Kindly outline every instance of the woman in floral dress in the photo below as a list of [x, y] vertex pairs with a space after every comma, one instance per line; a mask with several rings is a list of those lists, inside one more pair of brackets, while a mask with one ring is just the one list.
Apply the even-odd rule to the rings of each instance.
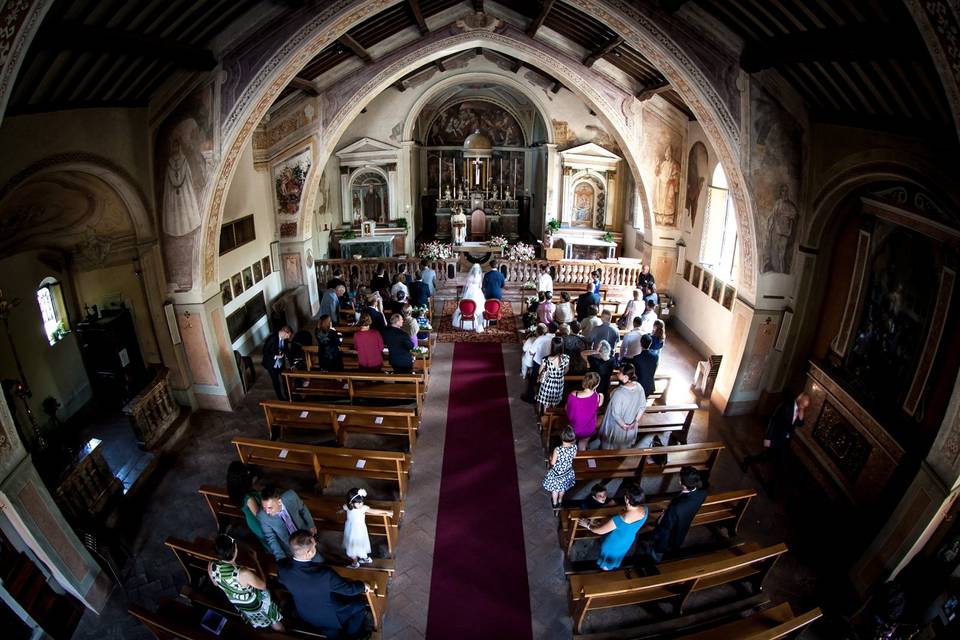
[[228, 535], [218, 535], [215, 541], [215, 550], [220, 559], [211, 561], [208, 565], [208, 573], [211, 581], [221, 589], [246, 622], [255, 628], [269, 627], [277, 631], [283, 631], [284, 627], [281, 623], [282, 615], [274, 602], [263, 578], [249, 569], [237, 566], [236, 562], [238, 551], [236, 541]]

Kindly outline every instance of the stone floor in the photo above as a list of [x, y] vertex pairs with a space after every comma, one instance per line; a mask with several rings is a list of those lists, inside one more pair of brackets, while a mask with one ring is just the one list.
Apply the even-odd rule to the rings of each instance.
[[[264, 426], [258, 402], [272, 396], [268, 379], [262, 375], [234, 414], [200, 411], [192, 417], [192, 431], [177, 450], [160, 458], [158, 471], [120, 518], [120, 532], [132, 554], [102, 616], [87, 613], [74, 636], [77, 640], [141, 639], [153, 637], [125, 612], [131, 601], [153, 606], [163, 597], [175, 597], [185, 578], [174, 556], [163, 546], [163, 539], [172, 535], [188, 539], [215, 534], [215, 522], [196, 490], [203, 483], [224, 483], [226, 467], [236, 456], [229, 440], [237, 435], [264, 436]], [[743, 475], [735, 462], [759, 441], [761, 426], [753, 419], [728, 420], [711, 410], [698, 410], [690, 440], [724, 439], [730, 448], [721, 456], [711, 482], [715, 490], [756, 487], [761, 491], [748, 512], [741, 530], [741, 539], [763, 543], [786, 542], [791, 549], [770, 574], [765, 589], [772, 601], [789, 601], [796, 611], [831, 603], [839, 553], [846, 551], [831, 540], [823, 519], [832, 517], [806, 476], [790, 469], [791, 484], [775, 501], [761, 485], [755, 472]], [[426, 623], [434, 537], [453, 344], [439, 344], [435, 347], [431, 380], [396, 555], [396, 573], [391, 583], [383, 638], [394, 639], [423, 638]], [[540, 485], [545, 469], [532, 407], [518, 399], [522, 390], [519, 345], [504, 345], [523, 516], [534, 638], [562, 638], [571, 636], [571, 621], [567, 613], [567, 583], [549, 498]], [[678, 337], [670, 337], [662, 358], [662, 371], [675, 376], [668, 402], [692, 401], [695, 397], [681, 381], [692, 380], [697, 354]], [[598, 630], [632, 622], [629, 614], [609, 613], [594, 619]], [[310, 490], [304, 478], [275, 478], [302, 491]], [[329, 534], [324, 540], [324, 550], [336, 554], [337, 536]], [[327, 492], [345, 492], [351, 481], [337, 481]], [[390, 489], [373, 484], [371, 495], [382, 495]], [[398, 444], [383, 440], [381, 448], [394, 448]], [[805, 638], [821, 637], [809, 631]]]

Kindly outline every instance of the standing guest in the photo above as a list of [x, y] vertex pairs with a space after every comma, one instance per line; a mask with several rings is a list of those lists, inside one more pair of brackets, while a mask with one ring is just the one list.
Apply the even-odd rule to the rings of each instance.
[[343, 279], [343, 274], [341, 268], [335, 268], [330, 279], [326, 284], [326, 289], [328, 290], [335, 289], [339, 286], [343, 286], [346, 290], [346, 283]]
[[375, 274], [371, 280], [370, 285], [371, 292], [382, 293], [384, 291], [389, 289], [390, 285], [390, 281], [387, 277], [384, 265], [381, 263], [376, 266]]
[[603, 324], [603, 320], [599, 316], [599, 308], [595, 305], [591, 305], [588, 310], [588, 314], [584, 319], [580, 321], [581, 334], [588, 342], [593, 343], [593, 329]]
[[623, 313], [617, 323], [618, 327], [622, 329], [629, 329], [633, 327], [633, 322], [634, 318], [639, 317], [645, 308], [645, 304], [641, 299], [641, 292], [638, 290], [633, 290], [633, 300], [628, 301]]
[[598, 269], [591, 272], [591, 279], [593, 286], [593, 292], [598, 298], [599, 301], [601, 296], [602, 280], [602, 271]]
[[482, 291], [486, 300], [493, 299], [502, 300], [503, 294], [503, 290], [506, 281], [504, 275], [499, 271], [497, 260], [491, 260], [490, 265], [490, 270], [485, 273], [482, 280]]
[[367, 636], [370, 623], [366, 600], [361, 596], [370, 590], [364, 582], [346, 580], [331, 569], [319, 563], [315, 538], [307, 531], [297, 531], [291, 536], [290, 543], [293, 552], [292, 557], [278, 564], [278, 580], [289, 591], [299, 618], [328, 638], [349, 639], [361, 638]]
[[287, 358], [293, 353], [292, 340], [293, 332], [289, 326], [283, 326], [277, 333], [270, 336], [266, 339], [263, 346], [262, 365], [271, 378], [275, 394], [278, 400], [287, 400], [287, 394], [282, 381], [282, 372], [290, 368], [291, 364]]
[[612, 349], [615, 349], [619, 339], [619, 332], [616, 327], [611, 324], [612, 316], [611, 312], [607, 308], [600, 314], [601, 324], [593, 328], [590, 333], [591, 344], [594, 346], [598, 345], [600, 341], [607, 341]]
[[603, 340], [598, 343], [596, 350], [586, 350], [581, 353], [581, 358], [587, 363], [589, 370], [594, 372], [599, 376], [600, 380], [598, 390], [605, 398], [609, 396], [610, 381], [617, 363], [612, 356], [612, 348], [606, 340]]
[[642, 334], [640, 340], [641, 352], [635, 356], [632, 360], [637, 375], [637, 379], [643, 388], [647, 396], [653, 395], [655, 387], [655, 376], [659, 361], [658, 357], [654, 356], [649, 350], [652, 343], [652, 337], [648, 334]]
[[554, 319], [558, 324], [569, 323], [575, 319], [575, 316], [573, 306], [570, 301], [570, 296], [569, 292], [563, 291], [560, 295], [561, 302], [557, 304], [554, 313]]
[[289, 542], [291, 534], [302, 529], [306, 529], [316, 536], [317, 529], [311, 514], [299, 496], [292, 490], [281, 492], [276, 486], [266, 486], [261, 492], [261, 498], [262, 508], [257, 516], [264, 534], [264, 538], [268, 548], [277, 560], [289, 557], [291, 553]]
[[680, 472], [681, 494], [672, 499], [657, 523], [648, 553], [656, 564], [660, 562], [665, 554], [680, 548], [683, 544], [691, 525], [692, 521], [706, 499], [706, 491], [701, 489], [701, 480], [699, 471], [691, 466], [682, 466]]
[[412, 308], [410, 304], [404, 304], [401, 310], [401, 315], [403, 319], [403, 323], [402, 328], [410, 337], [415, 349], [418, 345], [418, 335], [420, 331], [420, 324], [412, 314]]
[[554, 322], [554, 314], [556, 306], [552, 301], [552, 293], [547, 292], [543, 294], [544, 298], [543, 302], [538, 305], [537, 310], [537, 316], [540, 323], [547, 324]]
[[591, 487], [590, 494], [581, 501], [578, 508], [582, 510], [597, 509], [613, 505], [615, 501], [609, 498], [608, 490], [606, 485], [602, 483], [597, 483]]
[[653, 322], [653, 329], [651, 333], [652, 342], [649, 350], [651, 354], [658, 358], [665, 343], [665, 326], [663, 321], [659, 318]]
[[372, 328], [372, 321], [369, 313], [363, 312], [357, 325], [361, 328], [354, 335], [354, 348], [357, 352], [359, 370], [370, 372], [382, 372], [383, 354], [384, 344], [382, 334]]
[[645, 523], [648, 515], [648, 510], [645, 505], [645, 495], [643, 489], [637, 483], [631, 482], [626, 485], [624, 494], [625, 506], [621, 512], [605, 522], [596, 526], [589, 520], [581, 519], [579, 523], [593, 533], [600, 535], [604, 535], [597, 564], [602, 570], [607, 571], [617, 569], [633, 545], [637, 535]]
[[409, 286], [413, 281], [411, 274], [407, 270], [407, 263], [400, 263], [397, 270], [400, 277], [400, 281]]
[[533, 366], [527, 381], [527, 388], [525, 394], [520, 398], [526, 402], [535, 402], [536, 393], [536, 387], [542, 365], [545, 358], [549, 356], [553, 339], [556, 335], [550, 330], [551, 326], [547, 325], [547, 331], [534, 342], [533, 348], [534, 352], [533, 361]]
[[383, 342], [388, 351], [388, 360], [394, 373], [401, 374], [412, 373], [414, 363], [412, 353], [414, 345], [409, 335], [403, 328], [403, 317], [399, 314], [393, 314], [390, 319], [390, 325], [383, 333]]
[[358, 275], [351, 274], [349, 278], [349, 284], [348, 284], [346, 296], [350, 304], [356, 309], [359, 303], [358, 300], [360, 293], [361, 286], [360, 279]]
[[638, 316], [632, 320], [632, 330], [625, 335], [621, 344], [620, 355], [621, 362], [631, 359], [641, 352], [641, 348], [640, 339], [643, 334], [641, 329], [642, 325], [642, 319]]
[[565, 407], [568, 423], [576, 435], [578, 448], [581, 452], [586, 450], [588, 442], [597, 433], [597, 412], [603, 402], [604, 396], [597, 391], [600, 381], [600, 376], [595, 372], [590, 371], [584, 375], [581, 389], [572, 391], [568, 396]]
[[436, 293], [435, 285], [436, 273], [430, 266], [429, 262], [423, 259], [420, 263], [421, 280], [429, 287], [431, 297]]
[[786, 457], [794, 430], [804, 426], [805, 412], [810, 403], [810, 397], [805, 393], [801, 393], [794, 400], [781, 403], [775, 410], [770, 419], [763, 440], [763, 451], [759, 454], [746, 456], [740, 464], [741, 469], [744, 473], [753, 464], [757, 462], [769, 462], [774, 472], [774, 479], [778, 480], [786, 461]]
[[318, 364], [321, 371], [343, 371], [343, 361], [340, 346], [342, 342], [342, 335], [334, 329], [331, 316], [325, 314], [320, 316], [315, 333], [318, 351]]
[[600, 298], [594, 291], [594, 286], [592, 281], [586, 283], [584, 292], [578, 296], [576, 303], [576, 312], [577, 320], [582, 322], [589, 314], [591, 307], [599, 308], [600, 304]]
[[537, 396], [538, 414], [542, 416], [547, 407], [556, 406], [563, 400], [564, 378], [569, 366], [569, 356], [563, 353], [562, 339], [555, 337], [550, 342], [550, 355], [543, 360], [539, 372], [539, 380], [540, 386]]
[[637, 289], [640, 289], [645, 300], [650, 299], [654, 296], [656, 296], [656, 286], [654, 277], [650, 271], [650, 267], [648, 263], [641, 266], [641, 273], [638, 277]]
[[537, 292], [548, 293], [553, 292], [554, 288], [553, 280], [550, 274], [548, 265], [544, 264], [540, 266], [540, 274], [537, 279]]
[[[409, 291], [404, 279], [404, 274], [399, 272], [393, 276], [393, 283], [390, 289], [390, 297], [394, 300], [404, 300], [408, 297]], [[402, 291], [402, 297], [400, 294]]]
[[600, 448], [609, 450], [632, 447], [636, 440], [638, 425], [646, 406], [646, 394], [636, 379], [636, 372], [631, 362], [622, 365], [617, 375], [620, 385], [612, 392], [599, 430]]
[[348, 493], [346, 504], [342, 507], [346, 514], [345, 525], [342, 544], [346, 554], [352, 561], [351, 568], [359, 568], [361, 564], [370, 564], [374, 561], [370, 558], [371, 545], [365, 519], [366, 514], [393, 517], [393, 512], [388, 510], [374, 509], [365, 504], [364, 500], [367, 494], [366, 490], [361, 488], [351, 488]]
[[381, 333], [385, 330], [387, 325], [382, 306], [382, 298], [375, 292], [367, 294], [365, 306], [361, 309], [361, 313], [367, 313], [371, 320], [371, 328], [376, 331]]
[[385, 315], [388, 317], [394, 314], [402, 314], [403, 307], [407, 305], [407, 294], [405, 290], [398, 290], [385, 307]]
[[572, 427], [566, 426], [561, 435], [561, 445], [553, 450], [550, 460], [550, 467], [546, 473], [542, 483], [544, 489], [551, 492], [553, 509], [561, 508], [564, 494], [575, 485], [575, 474], [572, 464], [577, 452], [576, 436]]
[[234, 461], [229, 464], [227, 472], [227, 492], [233, 505], [240, 508], [243, 514], [245, 523], [250, 532], [266, 547], [263, 531], [256, 516], [262, 508], [260, 492], [253, 488], [253, 474], [250, 467], [239, 461]]
[[579, 335], [573, 332], [572, 327], [578, 325], [575, 320], [570, 325], [564, 324], [559, 326], [557, 334], [563, 341], [564, 352], [570, 356], [570, 368], [568, 373], [574, 375], [581, 375], [587, 372], [587, 364], [581, 356], [582, 351], [589, 348], [588, 343]]
[[414, 279], [413, 283], [409, 285], [408, 289], [409, 293], [409, 301], [413, 306], [422, 307], [428, 307], [431, 294], [430, 288], [423, 280], [423, 273], [419, 270], [414, 273]]
[[523, 353], [521, 363], [521, 374], [525, 380], [533, 367], [534, 360], [533, 359], [536, 352], [534, 345], [537, 339], [546, 333], [547, 329], [545, 324], [539, 323], [536, 328], [535, 331], [529, 334], [522, 347]]
[[219, 559], [210, 561], [207, 568], [210, 581], [221, 589], [247, 624], [255, 628], [269, 628], [282, 632], [284, 628], [281, 622], [283, 616], [272, 599], [264, 578], [248, 568], [241, 568], [236, 563], [238, 547], [233, 537], [222, 534], [215, 538], [214, 549]]
[[641, 333], [648, 334], [652, 333], [653, 329], [653, 324], [658, 320], [658, 316], [656, 312], [656, 305], [652, 300], [647, 300], [645, 304], [645, 309], [641, 316]]

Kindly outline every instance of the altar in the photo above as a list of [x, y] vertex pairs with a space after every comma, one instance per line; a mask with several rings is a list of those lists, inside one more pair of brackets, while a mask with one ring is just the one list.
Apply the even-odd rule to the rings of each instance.
[[561, 232], [560, 236], [555, 236], [555, 242], [560, 244], [564, 251], [564, 259], [570, 260], [575, 259], [599, 259], [606, 258], [611, 259], [615, 258], [617, 243], [590, 236], [572, 235], [566, 235]]
[[393, 257], [393, 241], [392, 236], [369, 236], [359, 238], [345, 239], [341, 238], [339, 241], [340, 255], [341, 259], [348, 259], [356, 255], [364, 257]]
[[457, 254], [459, 265], [459, 269], [465, 267], [466, 263], [473, 264], [484, 264], [494, 257], [501, 258], [504, 254], [504, 248], [500, 246], [493, 246], [489, 245], [484, 242], [468, 241], [462, 244], [451, 246], [453, 252]]

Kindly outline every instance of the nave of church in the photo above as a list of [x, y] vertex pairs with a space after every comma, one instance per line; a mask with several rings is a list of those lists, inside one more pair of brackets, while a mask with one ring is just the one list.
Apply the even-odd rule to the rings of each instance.
[[955, 40], [960, 14], [954, 2], [902, 0], [20, 0], [0, 3], [0, 267], [0, 617], [16, 638], [292, 638], [947, 638], [956, 635], [960, 576], [960, 343], [955, 282], [960, 239], [956, 174], [960, 104]]

